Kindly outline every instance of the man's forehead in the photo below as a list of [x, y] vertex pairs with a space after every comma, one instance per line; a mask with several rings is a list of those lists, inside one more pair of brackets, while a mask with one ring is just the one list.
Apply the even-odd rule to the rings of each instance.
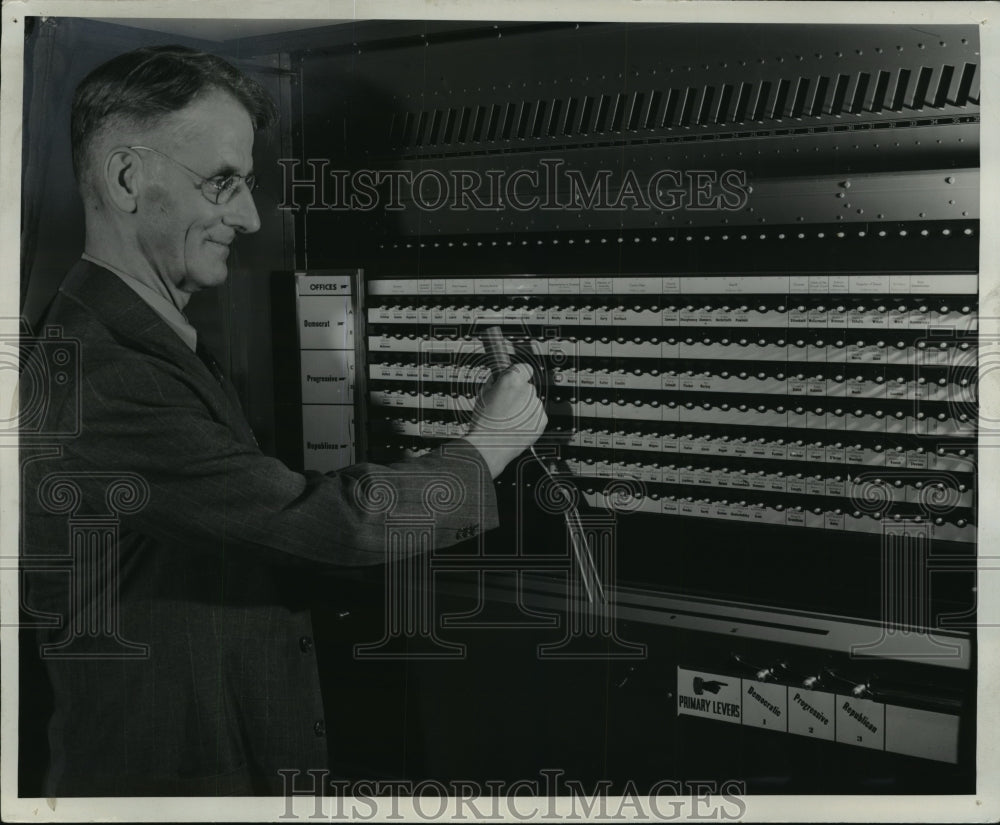
[[190, 156], [196, 154], [212, 162], [242, 165], [250, 161], [254, 133], [252, 120], [245, 107], [229, 94], [218, 91], [213, 91], [201, 96], [186, 107], [169, 115], [159, 123], [164, 137], [171, 142], [175, 151], [183, 151]]

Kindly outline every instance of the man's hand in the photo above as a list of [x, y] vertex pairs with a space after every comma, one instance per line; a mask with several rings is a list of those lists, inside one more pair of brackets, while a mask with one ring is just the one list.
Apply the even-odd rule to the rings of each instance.
[[504, 370], [497, 379], [489, 382], [480, 397], [474, 410], [471, 429], [466, 437], [484, 456], [493, 478], [497, 477], [511, 461], [535, 442], [546, 427], [548, 419], [531, 381], [532, 371], [528, 365], [518, 363]]

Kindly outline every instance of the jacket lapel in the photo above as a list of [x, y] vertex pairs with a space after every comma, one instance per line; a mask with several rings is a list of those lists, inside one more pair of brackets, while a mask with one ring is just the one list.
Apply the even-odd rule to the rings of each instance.
[[152, 351], [189, 370], [200, 361], [163, 319], [115, 274], [90, 262], [81, 260], [69, 272], [58, 290], [91, 311], [103, 324], [142, 349]]
[[216, 410], [242, 438], [252, 444], [257, 443], [243, 413], [235, 390], [228, 378], [215, 376], [203, 359], [189, 348], [161, 317], [115, 274], [88, 261], [81, 260], [69, 271], [59, 290], [65, 296], [88, 309], [106, 326], [127, 342], [132, 348], [154, 354], [171, 362], [192, 378], [196, 378], [203, 391], [209, 395]]

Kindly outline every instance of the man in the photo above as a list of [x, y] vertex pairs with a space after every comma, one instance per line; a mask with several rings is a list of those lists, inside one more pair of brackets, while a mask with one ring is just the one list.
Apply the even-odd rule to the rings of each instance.
[[333, 475], [297, 474], [260, 452], [233, 392], [182, 312], [192, 293], [224, 283], [231, 243], [260, 226], [252, 189], [254, 131], [274, 120], [273, 105], [259, 86], [219, 58], [176, 47], [142, 49], [119, 57], [94, 70], [78, 87], [71, 116], [74, 164], [85, 206], [86, 241], [83, 258], [68, 274], [45, 320], [81, 345], [82, 371], [78, 386], [54, 384], [48, 410], [60, 431], [72, 430], [78, 395], [81, 427], [56, 456], [24, 461], [25, 558], [66, 552], [68, 512], [77, 525], [110, 513], [119, 518], [117, 571], [104, 547], [73, 547], [75, 570], [28, 575], [30, 609], [66, 617], [59, 628], [42, 630], [43, 655], [55, 695], [46, 795], [280, 794], [283, 770], [322, 769], [326, 762], [325, 728], [308, 608], [296, 599], [295, 577], [335, 566], [384, 562], [384, 509], [378, 506], [380, 490], [395, 498], [394, 515], [426, 513], [430, 483], [454, 483], [461, 504], [451, 512], [436, 514], [435, 537], [440, 547], [498, 523], [492, 480], [545, 429], [546, 418], [524, 367], [511, 368], [483, 393], [471, 433], [426, 457], [386, 467], [359, 465]]

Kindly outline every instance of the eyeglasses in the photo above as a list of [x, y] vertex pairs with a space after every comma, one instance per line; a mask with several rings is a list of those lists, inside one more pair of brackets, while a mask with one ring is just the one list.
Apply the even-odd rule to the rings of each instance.
[[159, 150], [150, 147], [137, 145], [126, 147], [132, 150], [142, 150], [152, 152], [170, 161], [185, 170], [199, 180], [198, 187], [205, 198], [214, 204], [222, 205], [231, 200], [239, 190], [240, 183], [246, 186], [248, 192], [252, 193], [256, 186], [256, 176], [252, 174], [244, 176], [238, 174], [217, 176], [210, 178], [204, 178], [196, 171]]

